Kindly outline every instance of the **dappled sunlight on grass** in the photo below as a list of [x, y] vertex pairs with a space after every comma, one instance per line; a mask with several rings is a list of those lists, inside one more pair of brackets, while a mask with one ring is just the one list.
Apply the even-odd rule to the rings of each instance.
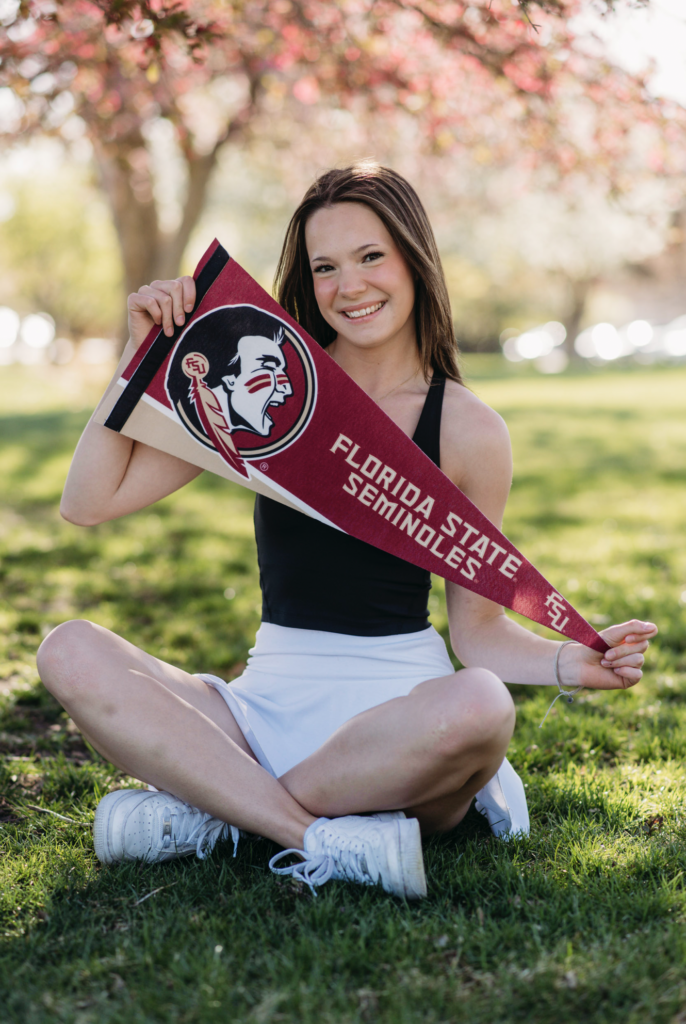
[[[527, 787], [533, 827], [529, 838], [499, 843], [473, 809], [459, 829], [426, 842], [429, 899], [405, 907], [378, 891], [332, 883], [313, 900], [307, 889], [268, 873], [271, 842], [246, 838], [234, 860], [228, 842], [204, 862], [101, 867], [94, 858], [88, 823], [102, 794], [132, 782], [93, 752], [37, 681], [34, 651], [50, 628], [77, 615], [98, 621], [174, 664], [231, 678], [240, 672], [260, 617], [250, 494], [206, 475], [145, 513], [85, 531], [59, 519], [57, 504], [69, 458], [104, 376], [93, 373], [80, 392], [76, 373], [37, 375], [13, 367], [0, 420], [0, 997], [6, 1019], [24, 1024], [241, 1021], [508, 1024], [528, 1020], [541, 1024], [673, 1024], [686, 1002], [686, 598], [686, 401], [684, 369], [579, 374], [551, 380], [527, 374], [475, 379], [474, 388], [504, 415], [513, 437], [516, 479], [504, 529], [527, 556], [597, 627], [634, 616], [656, 620], [662, 632], [648, 654], [646, 679], [631, 691], [581, 693], [570, 706], [559, 700], [540, 729], [555, 688], [512, 687], [519, 720], [509, 755]], [[435, 579], [430, 604], [435, 625], [447, 636], [443, 583]], [[35, 807], [50, 808], [71, 821], [44, 814]]]

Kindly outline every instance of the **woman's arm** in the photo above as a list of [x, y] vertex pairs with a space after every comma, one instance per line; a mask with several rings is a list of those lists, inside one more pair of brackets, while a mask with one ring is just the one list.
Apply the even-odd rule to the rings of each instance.
[[[447, 474], [494, 524], [500, 529], [511, 482], [512, 466], [509, 436], [502, 418], [459, 384], [447, 387], [441, 434], [442, 463]], [[507, 682], [546, 685], [555, 685], [554, 660], [560, 643], [539, 637], [507, 617], [502, 607], [453, 583], [446, 582], [446, 590], [452, 647], [463, 665], [486, 667]], [[580, 644], [570, 645], [561, 652], [559, 671], [563, 683], [571, 687], [579, 685], [602, 689], [625, 688], [638, 682], [642, 675], [643, 653], [658, 629], [652, 624], [633, 621], [608, 628], [601, 634], [613, 649], [604, 656]]]
[[[77, 525], [88, 526], [120, 517], [150, 505], [195, 478], [202, 470], [177, 458], [130, 439], [95, 422], [91, 419], [79, 440], [67, 478], [60, 508], [62, 516]], [[174, 324], [183, 324], [187, 313], [192, 311], [195, 299], [195, 282], [189, 276], [173, 281], [157, 281], [128, 297], [130, 339], [106, 393], [114, 387], [121, 373], [153, 326], [161, 324], [169, 337], [173, 334]]]

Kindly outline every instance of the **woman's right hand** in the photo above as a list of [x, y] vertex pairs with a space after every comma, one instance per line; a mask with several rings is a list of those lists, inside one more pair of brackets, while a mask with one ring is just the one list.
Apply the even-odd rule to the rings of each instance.
[[196, 297], [195, 281], [190, 275], [171, 280], [156, 280], [150, 285], [143, 286], [139, 291], [128, 296], [128, 320], [130, 337], [137, 350], [154, 325], [162, 326], [166, 335], [172, 336], [175, 325], [181, 326], [185, 323], [186, 315], [193, 311]]

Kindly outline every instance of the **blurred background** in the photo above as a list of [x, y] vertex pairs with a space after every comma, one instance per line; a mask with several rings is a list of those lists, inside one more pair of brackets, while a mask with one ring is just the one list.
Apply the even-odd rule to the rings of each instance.
[[411, 178], [429, 210], [442, 251], [461, 349], [491, 356], [472, 365], [552, 375], [583, 366], [671, 364], [686, 362], [686, 186], [685, 103], [686, 13], [680, 0], [559, 2], [542, 7], [509, 2], [306, 5], [277, 0], [250, 3], [90, 4], [0, 1], [0, 89], [0, 364], [88, 366], [112, 363], [124, 340], [125, 293], [155, 278], [190, 271], [213, 236], [269, 290], [289, 213], [313, 178], [323, 169], [369, 156], [392, 165]]
[[[3, 1021], [92, 1024], [140, 1021], [369, 1021], [683, 1024], [686, 899], [686, 401], [686, 2], [676, 0], [0, 0], [0, 1003]], [[366, 157], [386, 162], [410, 178], [428, 208], [442, 252], [468, 384], [504, 417], [512, 438], [516, 472], [503, 530], [597, 629], [635, 617], [659, 623], [641, 684], [625, 692], [584, 691], [571, 706], [558, 700], [540, 730], [551, 696], [549, 687], [513, 686], [518, 725], [508, 755], [526, 785], [533, 826], [530, 840], [493, 844], [480, 817], [426, 845], [432, 899], [415, 911], [333, 886], [316, 901], [264, 874], [270, 850], [258, 841], [198, 863], [98, 871], [84, 826], [104, 793], [133, 782], [97, 754], [38, 680], [35, 650], [55, 625], [86, 617], [174, 665], [234, 679], [244, 667], [262, 611], [249, 492], [209, 473], [140, 513], [83, 530], [59, 518], [59, 500], [74, 448], [125, 342], [125, 295], [151, 280], [190, 271], [214, 236], [269, 290], [290, 212], [319, 171]], [[443, 580], [433, 579], [431, 622], [449, 639]]]

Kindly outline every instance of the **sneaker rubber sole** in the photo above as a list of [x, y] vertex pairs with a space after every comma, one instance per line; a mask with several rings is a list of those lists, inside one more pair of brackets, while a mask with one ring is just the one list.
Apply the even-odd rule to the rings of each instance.
[[396, 825], [399, 835], [399, 887], [402, 891], [395, 893], [409, 900], [421, 899], [427, 896], [427, 888], [423, 856], [420, 826], [416, 818], [406, 819], [397, 819]]
[[110, 832], [110, 822], [119, 804], [129, 798], [130, 790], [120, 790], [108, 794], [101, 800], [96, 809], [93, 828], [94, 845], [97, 858], [103, 863], [108, 864], [120, 861], [127, 858], [122, 850], [117, 850], [114, 846]]

